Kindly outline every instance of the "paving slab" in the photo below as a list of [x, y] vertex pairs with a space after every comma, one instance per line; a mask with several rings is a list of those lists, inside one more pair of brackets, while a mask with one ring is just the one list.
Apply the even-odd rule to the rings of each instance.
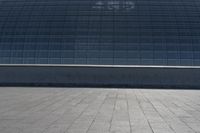
[[139, 89], [133, 88], [128, 89], [112, 88], [78, 88], [30, 87], [0, 87], [0, 133], [200, 133], [200, 90], [153, 89]]

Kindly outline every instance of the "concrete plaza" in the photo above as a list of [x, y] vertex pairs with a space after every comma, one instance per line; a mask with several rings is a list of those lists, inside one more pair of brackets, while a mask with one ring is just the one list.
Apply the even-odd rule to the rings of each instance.
[[32, 87], [34, 88], [26, 87], [0, 87], [0, 133], [200, 133], [200, 90], [177, 90], [155, 89], [127, 89], [85, 88], [42, 88]]

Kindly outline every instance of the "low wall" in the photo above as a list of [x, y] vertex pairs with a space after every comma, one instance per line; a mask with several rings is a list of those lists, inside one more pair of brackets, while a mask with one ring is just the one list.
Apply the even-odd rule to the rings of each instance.
[[54, 65], [48, 66], [50, 65], [0, 65], [0, 85], [3, 86], [71, 86], [76, 87], [80, 86], [84, 87], [88, 86], [95, 87], [135, 87], [158, 88], [189, 88], [193, 89], [196, 88], [200, 88], [200, 67], [175, 67], [149, 66], [86, 66], [88, 65], [83, 66], [75, 65], [59, 65], [61, 66]]

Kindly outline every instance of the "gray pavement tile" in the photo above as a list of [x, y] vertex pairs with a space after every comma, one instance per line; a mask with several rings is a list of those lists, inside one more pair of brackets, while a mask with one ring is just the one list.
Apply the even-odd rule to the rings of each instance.
[[0, 133], [200, 133], [200, 90], [185, 90], [143, 89], [105, 89], [101, 88], [97, 89], [90, 88], [63, 88], [15, 87], [0, 87]]

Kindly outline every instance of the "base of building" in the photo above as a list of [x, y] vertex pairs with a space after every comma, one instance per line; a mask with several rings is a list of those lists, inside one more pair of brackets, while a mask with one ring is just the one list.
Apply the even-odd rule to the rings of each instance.
[[115, 66], [109, 65], [105, 66], [91, 65], [0, 65], [0, 86], [59, 86], [82, 87], [114, 87], [149, 88], [179, 88], [200, 89], [200, 67], [168, 66]]

